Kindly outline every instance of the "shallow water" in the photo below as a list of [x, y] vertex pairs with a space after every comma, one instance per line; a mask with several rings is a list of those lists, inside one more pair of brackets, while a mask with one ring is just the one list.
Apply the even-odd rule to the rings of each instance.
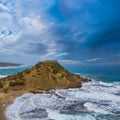
[[46, 92], [42, 94], [26, 94], [16, 99], [14, 103], [7, 108], [6, 114], [9, 120], [119, 120], [120, 118], [120, 83], [107, 83], [99, 81], [91, 81], [93, 82], [84, 83], [82, 88], [70, 89], [62, 89], [52, 90], [48, 92]]

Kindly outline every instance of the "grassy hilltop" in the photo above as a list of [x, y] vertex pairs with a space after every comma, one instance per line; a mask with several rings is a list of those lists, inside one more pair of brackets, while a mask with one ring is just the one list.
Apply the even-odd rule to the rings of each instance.
[[33, 67], [22, 72], [14, 74], [5, 78], [0, 79], [0, 87], [3, 87], [3, 89], [6, 93], [9, 88], [13, 88], [17, 86], [21, 86], [30, 91], [34, 91], [33, 92], [40, 90], [47, 90], [57, 88], [71, 88], [80, 87], [82, 82], [82, 81], [86, 80], [84, 79], [78, 75], [73, 74], [63, 68], [57, 61], [53, 60], [54, 61], [48, 61], [40, 62]]

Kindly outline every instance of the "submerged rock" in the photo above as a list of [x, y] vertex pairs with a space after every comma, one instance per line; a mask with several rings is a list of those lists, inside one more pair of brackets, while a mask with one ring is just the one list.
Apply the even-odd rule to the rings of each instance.
[[34, 92], [39, 92], [39, 90], [47, 90], [57, 88], [72, 88], [81, 87], [82, 82], [85, 81], [87, 81], [78, 75], [73, 74], [68, 71], [61, 66], [57, 61], [53, 60], [54, 61], [48, 61], [40, 62], [33, 67], [29, 69], [19, 73], [17, 73], [13, 75], [1, 79], [2, 82], [1, 82], [3, 86], [7, 83], [9, 82], [9, 85], [12, 86], [17, 86], [22, 85], [20, 86], [25, 86], [26, 89], [31, 91]]

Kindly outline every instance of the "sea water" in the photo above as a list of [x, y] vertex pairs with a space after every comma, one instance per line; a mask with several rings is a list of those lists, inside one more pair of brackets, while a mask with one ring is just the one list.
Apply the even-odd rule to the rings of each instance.
[[8, 76], [18, 72], [21, 72], [32, 67], [31, 65], [27, 66], [23, 66], [11, 67], [0, 67], [0, 78]]
[[[17, 98], [12, 105], [9, 106], [6, 111], [6, 115], [9, 120], [120, 120], [120, 66], [99, 66], [101, 65], [97, 66], [96, 65], [92, 66], [80, 66], [76, 65], [78, 66], [65, 66], [65, 69], [66, 68], [73, 73], [79, 74], [85, 77], [89, 77], [93, 80], [91, 82], [83, 83], [82, 87], [80, 88], [68, 89], [55, 89], [45, 92], [41, 94], [24, 94], [24, 95]], [[22, 67], [18, 68], [1, 68], [0, 70], [0, 74], [4, 76], [8, 75], [25, 70], [28, 67]]]
[[79, 73], [77, 74], [81, 75], [85, 77], [88, 77], [92, 79], [99, 80], [97, 81], [112, 82], [120, 82], [120, 65], [72, 65], [70, 66], [65, 66], [65, 68], [66, 68], [72, 72], [73, 73]]

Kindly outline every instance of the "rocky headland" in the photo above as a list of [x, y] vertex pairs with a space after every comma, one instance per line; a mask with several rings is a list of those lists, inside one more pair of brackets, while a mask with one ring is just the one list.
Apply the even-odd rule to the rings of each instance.
[[[13, 102], [15, 98], [22, 94], [30, 92], [35, 93], [40, 93], [44, 90], [56, 89], [67, 88], [74, 88], [81, 87], [83, 82], [85, 82], [89, 80], [86, 78], [81, 77], [78, 75], [71, 73], [67, 70], [62, 67], [57, 61], [53, 60], [54, 61], [46, 61], [37, 63], [36, 65], [31, 68], [26, 70], [22, 72], [16, 73], [12, 75], [5, 78], [1, 78], [0, 81], [0, 93], [1, 91], [0, 98], [0, 107], [1, 111], [0, 116], [4, 115], [2, 113], [2, 112], [7, 106]], [[5, 118], [1, 117], [1, 120]]]
[[13, 89], [17, 86], [22, 86], [27, 90], [35, 92], [36, 91], [42, 90], [46, 90], [60, 88], [72, 88], [81, 87], [83, 81], [84, 81], [88, 80], [84, 78], [77, 75], [71, 73], [62, 67], [58, 62], [54, 60], [55, 61], [48, 61], [40, 62], [33, 67], [22, 72], [13, 74], [14, 75], [9, 76], [5, 78], [0, 79], [0, 85], [6, 93], [9, 89]]

